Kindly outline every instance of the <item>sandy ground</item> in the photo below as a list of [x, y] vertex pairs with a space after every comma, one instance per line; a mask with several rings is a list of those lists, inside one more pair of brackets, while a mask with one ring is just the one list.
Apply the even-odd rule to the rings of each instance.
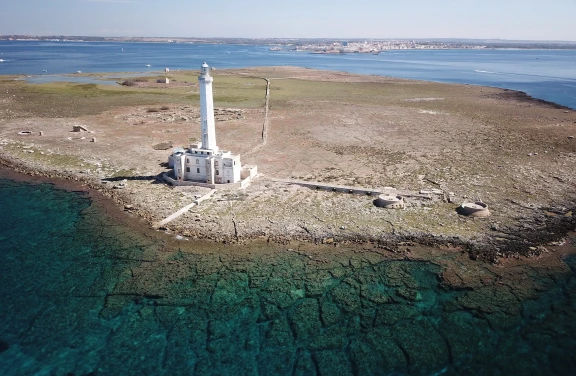
[[[538, 253], [538, 246], [574, 228], [572, 212], [576, 205], [576, 112], [526, 97], [517, 92], [466, 85], [452, 85], [294, 68], [277, 67], [215, 72], [215, 105], [217, 109], [217, 137], [219, 148], [241, 154], [243, 164], [257, 164], [261, 177], [243, 191], [219, 190], [213, 198], [166, 226], [168, 231], [175, 231], [188, 237], [235, 241], [259, 237], [285, 241], [298, 237], [326, 243], [345, 241], [386, 241], [392, 238], [434, 238], [443, 242], [474, 244], [489, 241], [492, 255]], [[31, 169], [55, 175], [64, 173], [90, 182], [150, 223], [157, 222], [208, 191], [201, 188], [172, 188], [159, 181], [172, 146], [186, 146], [199, 136], [198, 99], [161, 95], [138, 102], [131, 96], [117, 95], [112, 99], [86, 98], [76, 94], [67, 102], [54, 99], [58, 91], [31, 95], [31, 90], [3, 82], [4, 97], [0, 101], [0, 135], [3, 157]], [[415, 193], [422, 189], [440, 189], [453, 199], [409, 200], [404, 210], [386, 210], [373, 206], [373, 197], [327, 192], [274, 182], [273, 178], [306, 180], [376, 189], [388, 186]], [[462, 202], [478, 200], [488, 203], [492, 216], [484, 220], [459, 216], [454, 209]], [[264, 113], [265, 81], [258, 78], [271, 79], [270, 112], [266, 144], [260, 147]], [[165, 87], [125, 88], [125, 90], [167, 91]], [[121, 179], [127, 181], [125, 190], [111, 188]], [[194, 91], [194, 86], [179, 85], [178, 90]], [[73, 126], [81, 126], [89, 131], [72, 132]], [[248, 101], [234, 99], [233, 94], [241, 98], [245, 90]], [[18, 135], [19, 131], [30, 131], [31, 135]]]

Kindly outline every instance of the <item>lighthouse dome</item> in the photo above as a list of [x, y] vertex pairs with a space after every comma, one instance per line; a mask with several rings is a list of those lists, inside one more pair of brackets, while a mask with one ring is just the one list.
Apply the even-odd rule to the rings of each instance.
[[209, 75], [210, 71], [210, 69], [209, 65], [205, 62], [204, 62], [201, 67], [201, 75]]

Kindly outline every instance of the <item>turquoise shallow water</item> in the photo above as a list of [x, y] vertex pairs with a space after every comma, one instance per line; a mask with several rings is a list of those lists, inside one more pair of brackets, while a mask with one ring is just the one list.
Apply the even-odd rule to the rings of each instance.
[[455, 266], [453, 275], [479, 274], [468, 284], [449, 284], [446, 268], [429, 262], [387, 259], [381, 250], [322, 248], [302, 244], [297, 250], [278, 245], [231, 246], [181, 241], [166, 237], [152, 237], [111, 221], [85, 194], [65, 191], [48, 184], [29, 184], [0, 179], [0, 375], [347, 375], [460, 374], [511, 375], [572, 374], [576, 366], [576, 278], [576, 257], [567, 257], [565, 267], [550, 269], [536, 265], [504, 272], [477, 263]]

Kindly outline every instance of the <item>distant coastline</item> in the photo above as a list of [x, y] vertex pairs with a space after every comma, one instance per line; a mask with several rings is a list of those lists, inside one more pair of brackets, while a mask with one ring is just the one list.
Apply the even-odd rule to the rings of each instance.
[[138, 43], [171, 43], [194, 44], [229, 44], [252, 45], [268, 45], [296, 50], [310, 50], [319, 51], [336, 47], [347, 49], [347, 45], [356, 46], [365, 45], [366, 49], [360, 49], [356, 52], [374, 52], [374, 46], [383, 45], [390, 47], [379, 50], [390, 49], [394, 50], [401, 49], [473, 49], [477, 48], [500, 49], [576, 49], [576, 41], [543, 41], [521, 40], [477, 39], [459, 39], [455, 38], [443, 39], [390, 39], [386, 38], [378, 39], [368, 38], [364, 39], [354, 38], [231, 38], [157, 37], [112, 37], [90, 36], [74, 36], [52, 35], [48, 36], [28, 35], [0, 35], [0, 40], [29, 41], [76, 42], [115, 42]]

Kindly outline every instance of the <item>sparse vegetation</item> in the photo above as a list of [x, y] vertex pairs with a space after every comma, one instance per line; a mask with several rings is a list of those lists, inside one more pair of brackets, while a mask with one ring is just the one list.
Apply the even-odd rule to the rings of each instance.
[[137, 86], [138, 83], [143, 83], [148, 81], [148, 79], [141, 77], [136, 77], [138, 78], [133, 78], [123, 81], [121, 85], [126, 86]]

